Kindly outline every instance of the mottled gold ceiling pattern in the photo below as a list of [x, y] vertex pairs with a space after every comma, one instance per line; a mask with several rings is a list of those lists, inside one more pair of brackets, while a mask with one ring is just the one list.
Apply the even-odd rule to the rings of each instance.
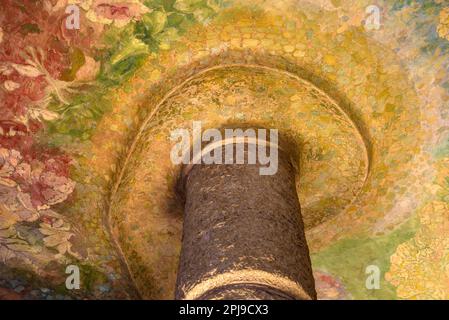
[[[393, 207], [394, 200], [407, 193], [417, 177], [409, 174], [411, 168], [425, 159], [419, 156], [420, 127], [418, 118], [420, 102], [400, 69], [388, 67], [395, 64], [395, 57], [373, 42], [368, 46], [363, 34], [354, 33], [351, 39], [324, 34], [310, 39], [303, 30], [286, 32], [277, 27], [279, 16], [265, 13], [248, 20], [243, 18], [233, 22], [219, 18], [209, 26], [197, 29], [168, 51], [164, 51], [144, 65], [132, 80], [112, 95], [113, 113], [104, 118], [94, 139], [96, 159], [110, 162], [114, 172], [110, 179], [110, 192], [104, 214], [111, 227], [111, 234], [136, 285], [144, 298], [169, 298], [173, 296], [180, 245], [183, 208], [174, 192], [180, 170], [170, 162], [170, 129], [191, 128], [192, 121], [202, 120], [206, 127], [221, 127], [227, 124], [255, 124], [269, 128], [277, 128], [299, 147], [297, 184], [307, 230], [307, 239], [312, 252], [339, 238], [378, 228], [379, 223], [393, 226], [402, 220], [381, 221]], [[347, 45], [345, 53], [330, 57], [327, 49]], [[245, 8], [222, 13], [237, 17], [244, 14]], [[375, 70], [363, 69], [366, 60], [374, 61]], [[320, 22], [306, 20], [313, 30]], [[385, 100], [385, 92], [399, 92], [390, 96]], [[105, 167], [103, 163], [98, 169], [100, 175]]]

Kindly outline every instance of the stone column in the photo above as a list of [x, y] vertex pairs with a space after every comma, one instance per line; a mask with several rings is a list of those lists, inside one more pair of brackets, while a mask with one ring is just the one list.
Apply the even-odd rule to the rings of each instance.
[[[178, 299], [316, 299], [316, 295], [309, 254], [295, 184], [295, 173], [287, 154], [279, 149], [278, 170], [274, 175], [259, 175], [260, 164], [197, 164], [189, 167], [184, 176], [185, 210], [182, 246], [175, 298]], [[249, 148], [245, 147], [246, 155]]]

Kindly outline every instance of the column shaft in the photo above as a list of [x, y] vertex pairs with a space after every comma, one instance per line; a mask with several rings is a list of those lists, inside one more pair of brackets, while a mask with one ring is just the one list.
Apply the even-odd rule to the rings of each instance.
[[260, 175], [259, 169], [260, 165], [238, 164], [229, 165], [221, 164], [204, 165], [198, 164], [193, 166], [185, 179], [185, 195], [186, 199], [182, 246], [176, 292], [176, 299], [315, 299], [316, 295], [310, 261], [295, 184], [295, 173], [287, 155], [279, 151], [278, 170], [274, 175]]

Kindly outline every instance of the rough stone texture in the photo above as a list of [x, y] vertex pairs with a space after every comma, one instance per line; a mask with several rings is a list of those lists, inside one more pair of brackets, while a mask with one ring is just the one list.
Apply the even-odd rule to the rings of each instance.
[[177, 285], [176, 298], [217, 299], [312, 299], [316, 298], [310, 260], [294, 180], [294, 171], [286, 155], [280, 152], [278, 170], [276, 174], [269, 176], [259, 175], [259, 164], [253, 165], [194, 165], [185, 181], [186, 201], [183, 234], [183, 241]]

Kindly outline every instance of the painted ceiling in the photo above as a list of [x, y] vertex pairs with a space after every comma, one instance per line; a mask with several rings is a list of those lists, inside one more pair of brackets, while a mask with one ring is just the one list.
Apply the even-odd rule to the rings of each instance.
[[[209, 128], [228, 123], [249, 123], [282, 129], [299, 147], [297, 187], [303, 213], [319, 299], [449, 299], [449, 50], [449, 3], [444, 0], [367, 0], [245, 0], [28, 0], [22, 1], [4, 0], [0, 14], [0, 299], [99, 299], [120, 298], [173, 299], [181, 240], [182, 210], [173, 191], [180, 168], [170, 163], [170, 129], [189, 128], [193, 120], [203, 120]], [[67, 265], [80, 266], [82, 284], [80, 290], [68, 290], [65, 285]], [[368, 271], [373, 266], [380, 271], [380, 285], [376, 290], [367, 286]], [[67, 20], [73, 6], [79, 9], [79, 28], [67, 28]], [[379, 28], [368, 28], [371, 7], [379, 8]]]

